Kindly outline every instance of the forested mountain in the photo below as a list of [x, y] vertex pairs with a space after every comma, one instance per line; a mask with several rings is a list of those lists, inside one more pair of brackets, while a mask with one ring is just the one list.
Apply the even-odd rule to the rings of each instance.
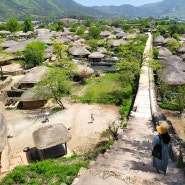
[[63, 17], [78, 17], [78, 18], [82, 17], [111, 18], [117, 17], [126, 18], [147, 17], [151, 16], [156, 17], [163, 17], [167, 16], [172, 17], [185, 17], [185, 0], [164, 0], [160, 2], [156, 3], [149, 4], [137, 7], [132, 6], [127, 4], [128, 5], [114, 6], [103, 6], [97, 7], [99, 6], [89, 7], [83, 6], [79, 4], [72, 0], [0, 0], [0, 21], [4, 21], [12, 17], [14, 17], [19, 20], [23, 20], [27, 17], [31, 17], [34, 20], [52, 20]]
[[163, 0], [163, 1], [155, 3], [147, 4], [142, 6], [136, 7], [130, 5], [114, 6], [108, 6], [96, 7], [92, 7], [98, 10], [106, 12], [115, 16], [126, 17], [130, 18], [143, 17], [147, 17], [151, 16], [159, 18], [167, 16], [172, 17], [185, 17], [185, 1], [183, 0]]
[[33, 20], [44, 19], [52, 20], [52, 19], [64, 17], [82, 17], [82, 16], [86, 17], [103, 16], [107, 16], [106, 13], [100, 11], [102, 10], [95, 10], [89, 7], [86, 7], [79, 4], [72, 0], [1, 0], [0, 3], [0, 21], [4, 21], [10, 18], [14, 17], [18, 19], [19, 20], [24, 20], [26, 16], [27, 17], [31, 17]]

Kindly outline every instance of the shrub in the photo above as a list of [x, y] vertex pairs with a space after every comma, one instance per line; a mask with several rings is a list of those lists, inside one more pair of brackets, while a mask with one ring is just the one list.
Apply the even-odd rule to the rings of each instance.
[[159, 107], [163, 109], [172, 110], [179, 111], [179, 106], [174, 104], [169, 104], [161, 103], [160, 102]]

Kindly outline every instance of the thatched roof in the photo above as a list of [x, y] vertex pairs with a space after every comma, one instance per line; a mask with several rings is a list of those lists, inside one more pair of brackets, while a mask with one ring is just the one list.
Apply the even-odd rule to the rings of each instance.
[[16, 36], [27, 37], [28, 36], [34, 33], [33, 32], [33, 31], [24, 32], [22, 31], [18, 31], [13, 34]]
[[136, 38], [139, 36], [135, 33], [132, 34], [128, 34], [128, 35], [124, 37], [125, 39]]
[[82, 42], [78, 40], [77, 40], [75, 41], [74, 41], [73, 45], [76, 46], [83, 46]]
[[105, 50], [107, 49], [103, 47], [98, 47], [97, 50], [99, 52], [105, 54], [109, 51]]
[[181, 54], [180, 53], [180, 57], [185, 61], [185, 53]]
[[50, 35], [45, 35], [43, 36], [39, 36], [38, 35], [37, 40], [41, 41], [46, 44], [50, 45], [54, 43], [53, 42], [50, 38]]
[[122, 39], [118, 39], [120, 40], [110, 40], [109, 39], [108, 44], [114, 47], [117, 47], [118, 46], [127, 44], [127, 41]]
[[85, 56], [90, 54], [90, 52], [85, 48], [79, 45], [75, 46], [74, 46], [70, 48], [69, 49], [68, 51], [71, 55], [76, 56]]
[[14, 53], [19, 50], [20, 51], [24, 51], [25, 48], [27, 44], [33, 41], [34, 41], [34, 39], [30, 39], [22, 42], [16, 43], [18, 44], [13, 45], [3, 51], [7, 52]]
[[24, 71], [21, 66], [22, 65], [18, 64], [12, 63], [14, 64], [6, 65], [2, 66], [3, 74], [17, 74], [15, 73], [19, 74], [23, 74], [24, 72]]
[[23, 92], [20, 98], [20, 101], [25, 102], [35, 101], [42, 100], [46, 100], [44, 96], [40, 95], [39, 98], [37, 95], [37, 98], [34, 98], [35, 92], [34, 93], [34, 88], [30, 88], [32, 89], [29, 89]]
[[7, 35], [11, 34], [11, 32], [6, 30], [0, 30], [1, 35], [2, 34], [6, 34]]
[[78, 69], [73, 70], [73, 74], [77, 76], [82, 76], [86, 78], [90, 78], [92, 75], [94, 71], [92, 68], [79, 64], [77, 68]]
[[184, 46], [182, 46], [178, 49], [178, 53], [183, 54], [185, 53], [185, 44], [182, 45]]
[[172, 54], [168, 49], [164, 47], [160, 47], [159, 49], [158, 47], [159, 54], [159, 58], [162, 58], [167, 57], [172, 55]]
[[123, 32], [122, 28], [112, 27], [113, 31], [117, 33]]
[[35, 67], [30, 70], [29, 71], [19, 82], [20, 84], [23, 83], [38, 83], [41, 79], [45, 72], [46, 73], [49, 69], [49, 68], [45, 66], [38, 66], [40, 67]]
[[118, 38], [127, 38], [128, 35], [130, 35], [130, 33], [120, 32], [115, 35], [117, 39]]
[[154, 45], [162, 45], [164, 41], [164, 37], [160, 35], [154, 38]]
[[10, 41], [6, 41], [0, 44], [0, 46], [4, 48], [8, 48], [13, 46], [19, 43], [13, 40], [8, 40]]
[[59, 144], [63, 144], [66, 143], [71, 140], [71, 135], [67, 128], [61, 123], [56, 123], [58, 124], [47, 125], [42, 127], [37, 130], [34, 131], [32, 135], [33, 136], [33, 140], [36, 147], [41, 150], [44, 149], [59, 145]]
[[2, 102], [0, 102], [0, 151], [1, 153], [4, 149], [6, 145], [7, 131], [7, 127], [4, 117], [4, 106]]
[[108, 37], [108, 36], [112, 35], [112, 33], [108, 31], [101, 31], [100, 36], [104, 37]]
[[51, 31], [49, 29], [43, 28], [39, 28], [35, 30], [35, 33], [39, 35], [41, 34], [45, 35], [50, 33]]
[[104, 56], [105, 55], [99, 52], [95, 52], [91, 53], [88, 57], [89, 58], [91, 58], [102, 59]]
[[173, 55], [168, 57], [167, 57], [161, 60], [160, 63], [163, 67], [157, 71], [157, 73], [160, 79], [168, 84], [173, 85], [180, 85], [185, 84], [185, 64], [180, 57]]
[[49, 45], [51, 45], [53, 42], [51, 38], [55, 35], [56, 36], [58, 36], [58, 33], [55, 31], [51, 31], [47, 29], [38, 29], [35, 31], [37, 34], [37, 40], [41, 41]]
[[176, 41], [176, 39], [174, 38], [170, 38], [172, 37], [164, 39], [163, 43], [165, 46], [168, 42], [172, 41]]
[[56, 42], [63, 42], [61, 43], [66, 42], [70, 42], [71, 41], [67, 36], [63, 35], [58, 37], [53, 41]]

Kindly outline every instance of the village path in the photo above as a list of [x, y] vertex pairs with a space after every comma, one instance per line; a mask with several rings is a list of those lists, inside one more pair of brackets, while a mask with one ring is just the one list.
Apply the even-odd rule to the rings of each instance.
[[156, 173], [155, 169], [151, 166], [151, 162], [152, 138], [157, 134], [153, 126], [151, 112], [155, 111], [156, 107], [155, 94], [154, 94], [151, 76], [151, 71], [148, 66], [148, 62], [150, 59], [150, 52], [152, 45], [152, 37], [150, 33], [149, 36], [144, 53], [144, 58], [143, 63], [142, 72], [140, 76], [139, 87], [134, 106], [134, 111], [131, 112], [127, 126], [119, 136], [119, 140], [114, 143], [112, 147], [103, 154], [99, 155], [96, 161], [90, 165], [89, 169], [82, 169], [80, 170], [78, 178], [75, 179], [72, 185], [140, 185], [184, 185], [185, 181], [183, 172], [179, 169], [177, 167], [176, 163], [169, 159], [169, 164], [167, 172], [167, 175], [160, 174]]

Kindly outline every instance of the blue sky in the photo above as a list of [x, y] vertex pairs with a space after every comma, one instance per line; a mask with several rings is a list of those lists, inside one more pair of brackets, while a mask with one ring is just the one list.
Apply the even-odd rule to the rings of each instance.
[[140, 5], [152, 3], [161, 1], [163, 0], [73, 0], [76, 2], [81, 4], [85, 6], [95, 6], [110, 5], [116, 5], [116, 6], [125, 4], [129, 4], [135, 6], [140, 6]]

